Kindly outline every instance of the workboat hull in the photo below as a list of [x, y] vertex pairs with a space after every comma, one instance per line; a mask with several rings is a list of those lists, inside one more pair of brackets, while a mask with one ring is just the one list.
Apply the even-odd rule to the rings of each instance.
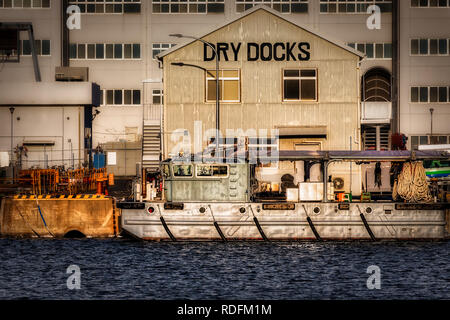
[[181, 203], [145, 202], [133, 207], [133, 203], [122, 207], [121, 220], [122, 229], [133, 236], [144, 240], [165, 241], [213, 241], [236, 240], [271, 240], [275, 241], [290, 240], [380, 240], [384, 239], [395, 240], [444, 239], [446, 235], [446, 205], [432, 204], [377, 203], [328, 203], [316, 202], [268, 204], [258, 203], [219, 203], [215, 202], [205, 203]]

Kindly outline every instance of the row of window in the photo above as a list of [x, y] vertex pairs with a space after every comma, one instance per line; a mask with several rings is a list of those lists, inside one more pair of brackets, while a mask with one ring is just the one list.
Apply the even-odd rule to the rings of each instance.
[[365, 54], [368, 59], [391, 59], [392, 57], [392, 44], [390, 43], [348, 43], [347, 45]]
[[411, 102], [416, 103], [445, 103], [450, 102], [450, 87], [424, 86], [422, 87], [411, 87]]
[[450, 5], [450, 1], [446, 0], [411, 0], [411, 7], [429, 8], [438, 7], [449, 7]]
[[121, 0], [110, 1], [101, 0], [91, 1], [73, 0], [68, 3], [74, 5], [76, 5], [80, 8], [80, 12], [83, 13], [104, 14], [102, 13], [111, 14], [134, 13], [141, 13], [141, 5], [140, 0], [136, 0], [120, 1]]
[[0, 8], [32, 8], [30, 9], [36, 8], [34, 9], [50, 8], [50, 0], [0, 0]]
[[[196, 164], [196, 177], [203, 177], [201, 178], [210, 177], [223, 177], [223, 178], [228, 176], [228, 165], [218, 165], [200, 164]], [[172, 169], [173, 171], [173, 176], [178, 177], [193, 177], [194, 170], [194, 166], [190, 164], [191, 165], [173, 165]], [[163, 173], [166, 178], [170, 177], [171, 174], [169, 165], [164, 165], [163, 169]]]
[[70, 43], [70, 59], [141, 59], [141, 44], [102, 44], [104, 43], [96, 44], [80, 44]]
[[445, 144], [449, 143], [450, 139], [450, 137], [449, 136], [441, 135], [436, 135], [431, 136], [425, 135], [420, 136], [416, 135], [414, 136], [410, 136], [411, 146], [411, 150], [418, 150], [419, 145], [440, 144]]
[[411, 55], [449, 55], [449, 46], [450, 39], [411, 39], [411, 43], [410, 50]]
[[152, 9], [153, 13], [209, 13], [207, 12], [213, 13], [224, 12], [224, 0], [152, 0]]
[[263, 4], [276, 10], [282, 13], [308, 13], [308, 0], [236, 0], [236, 12], [241, 13], [257, 5]]
[[377, 5], [382, 13], [388, 12], [392, 12], [392, 0], [329, 0], [320, 0], [320, 13], [349, 13], [366, 14], [369, 6], [373, 5]]
[[156, 60], [156, 56], [164, 51], [165, 51], [176, 45], [177, 44], [161, 43], [153, 43], [152, 46], [152, 58]]
[[[51, 52], [50, 40], [35, 40], [34, 43], [36, 55], [45, 56], [50, 56], [51, 54], [50, 50]], [[31, 45], [30, 40], [20, 40], [19, 48], [20, 54], [20, 55], [25, 56], [29, 56], [32, 54], [31, 49]]]
[[[283, 82], [282, 97], [283, 101], [317, 101], [317, 70], [313, 69], [285, 69], [282, 74]], [[225, 102], [241, 102], [240, 87], [240, 74], [239, 70], [219, 70], [219, 100]], [[206, 102], [212, 102], [216, 101], [216, 73], [212, 70], [208, 70], [206, 73]]]
[[100, 91], [101, 95], [100, 99], [101, 105], [141, 105], [141, 90], [114, 89], [104, 89]]

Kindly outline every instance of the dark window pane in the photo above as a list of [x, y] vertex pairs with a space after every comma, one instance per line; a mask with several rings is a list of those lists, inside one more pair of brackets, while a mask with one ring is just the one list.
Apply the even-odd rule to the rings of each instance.
[[284, 80], [284, 99], [287, 100], [299, 100], [300, 96], [299, 87], [299, 80]]
[[141, 11], [141, 4], [124, 4], [124, 13], [140, 13]]
[[301, 70], [301, 77], [315, 77], [316, 75], [316, 70]]
[[368, 43], [367, 45], [366, 43], [366, 54], [368, 58], [373, 58], [374, 56], [374, 45], [372, 43]]
[[284, 76], [287, 77], [299, 77], [299, 70], [284, 70]]
[[42, 40], [42, 55], [50, 55], [50, 40]]
[[424, 55], [428, 54], [428, 39], [420, 39], [419, 43], [420, 47], [420, 54]]
[[22, 53], [24, 55], [31, 55], [31, 50], [30, 41], [28, 40], [23, 40], [23, 44]]
[[448, 43], [447, 39], [439, 39], [439, 54], [447, 54], [447, 51]]
[[104, 59], [104, 44], [96, 44], [96, 59]]
[[125, 44], [124, 47], [124, 58], [127, 59], [131, 59], [132, 55], [132, 45], [130, 44]]
[[430, 42], [430, 54], [437, 54], [438, 52], [438, 40], [436, 39], [431, 39]]
[[122, 44], [115, 44], [114, 47], [114, 58], [117, 59], [122, 59]]
[[86, 57], [86, 45], [84, 44], [79, 44], [78, 47], [78, 59], [85, 59]]
[[114, 57], [114, 48], [113, 44], [106, 44], [106, 59], [113, 59]]
[[438, 88], [436, 87], [430, 87], [430, 102], [437, 102], [438, 100]]
[[109, 105], [115, 104], [114, 103], [114, 91], [112, 90], [107, 90], [106, 93], [107, 94], [106, 99], [107, 99], [106, 103]]
[[413, 54], [414, 55], [419, 53], [419, 41], [417, 39], [413, 39], [412, 41], [411, 39], [411, 54]]
[[420, 102], [426, 102], [424, 103], [428, 102], [428, 87], [420, 87]]
[[133, 44], [133, 58], [136, 59], [140, 59], [141, 55], [140, 50], [140, 44]]
[[374, 57], [379, 58], [383, 58], [384, 51], [383, 44], [376, 44], [375, 48], [376, 50], [376, 56]]
[[132, 90], [124, 90], [124, 104], [129, 105], [131, 104], [132, 100]]
[[419, 99], [418, 95], [419, 97], [419, 88], [417, 87], [412, 87], [411, 90], [411, 102], [418, 102]]
[[95, 57], [95, 45], [93, 44], [89, 44], [88, 43], [87, 48], [88, 56], [87, 54], [88, 59], [94, 59]]
[[411, 139], [411, 150], [416, 150], [418, 149], [419, 137], [417, 136], [412, 136]]
[[392, 44], [388, 43], [384, 44], [384, 58], [392, 58]]
[[447, 87], [439, 87], [439, 102], [447, 102]]
[[133, 104], [141, 104], [141, 91], [139, 90], [133, 90]]
[[69, 49], [69, 58], [72, 59], [76, 59], [77, 57], [77, 45], [75, 44], [70, 44]]
[[301, 83], [301, 99], [304, 100], [316, 100], [315, 85], [315, 80], [302, 80]]
[[208, 9], [208, 13], [220, 13], [224, 12], [224, 4], [222, 3], [208, 3], [207, 7]]
[[114, 90], [114, 104], [119, 105], [123, 104], [122, 97], [122, 90]]

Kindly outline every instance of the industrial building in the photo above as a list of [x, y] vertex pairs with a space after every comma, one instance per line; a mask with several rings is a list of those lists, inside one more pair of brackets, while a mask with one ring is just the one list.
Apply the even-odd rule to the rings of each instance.
[[[174, 97], [163, 91], [167, 86], [161, 63], [156, 56], [178, 44], [186, 44], [188, 39], [171, 37], [170, 33], [200, 37], [249, 13], [253, 7], [263, 3], [281, 19], [347, 46], [338, 52], [350, 52], [354, 49], [365, 55], [359, 66], [359, 78], [349, 87], [339, 89], [352, 92], [351, 103], [359, 106], [349, 114], [343, 108], [329, 121], [348, 116], [352, 120], [337, 123], [332, 126], [345, 126], [345, 137], [326, 139], [321, 148], [338, 149], [389, 149], [391, 145], [390, 134], [399, 132], [408, 135], [407, 149], [416, 149], [421, 144], [448, 143], [450, 138], [450, 32], [450, 0], [366, 1], [240, 1], [236, 0], [178, 1], [100, 1], [2, 0], [0, 4], [0, 29], [7, 29], [7, 24], [31, 24], [35, 41], [31, 46], [28, 29], [21, 29], [16, 52], [0, 49], [0, 151], [9, 153], [17, 147], [19, 153], [27, 152], [22, 158], [22, 166], [78, 166], [89, 161], [89, 154], [99, 146], [107, 153], [107, 170], [121, 176], [135, 175], [137, 162], [142, 162], [144, 167], [155, 168], [162, 157], [168, 154], [162, 147], [180, 123], [186, 130], [192, 124], [164, 117], [163, 102], [173, 102], [179, 92], [172, 90]], [[243, 108], [246, 100], [255, 104], [260, 88], [247, 89], [252, 85], [242, 72], [239, 76], [242, 88], [229, 110]], [[334, 90], [326, 87], [318, 68], [317, 97], [307, 96], [312, 99], [328, 94], [329, 101], [338, 103]], [[270, 125], [295, 127], [311, 123], [298, 121], [286, 110], [283, 123], [271, 120]], [[80, 28], [67, 29], [67, 22], [71, 15], [69, 7], [75, 5], [80, 11]], [[370, 5], [377, 5], [380, 10], [380, 24], [372, 29], [366, 23], [373, 13], [367, 10]], [[197, 90], [197, 99], [205, 99], [207, 79], [202, 79], [202, 87], [191, 88], [183, 99], [187, 99]], [[280, 104], [294, 115], [305, 104], [279, 100]], [[212, 43], [227, 42], [253, 31], [238, 29], [236, 34], [226, 34], [228, 40], [213, 38]], [[170, 70], [184, 77], [191, 73], [201, 74], [200, 70], [171, 66]], [[319, 113], [318, 101], [302, 111], [304, 120]], [[268, 110], [252, 110], [252, 116], [265, 117]], [[213, 114], [203, 121], [203, 125], [214, 126]], [[203, 68], [214, 69], [214, 61], [201, 63]], [[281, 72], [276, 85], [280, 95], [283, 81]], [[231, 117], [221, 127], [238, 125]], [[203, 103], [212, 110], [215, 104], [206, 98]], [[296, 35], [282, 34], [280, 43]], [[316, 55], [313, 41], [311, 52]], [[244, 117], [236, 120], [243, 124]], [[230, 68], [239, 69], [230, 63]], [[353, 88], [355, 82], [360, 89]], [[271, 43], [279, 42], [269, 38]]]

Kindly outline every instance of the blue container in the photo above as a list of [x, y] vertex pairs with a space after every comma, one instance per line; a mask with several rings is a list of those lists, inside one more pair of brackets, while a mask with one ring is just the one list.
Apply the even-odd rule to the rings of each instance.
[[104, 153], [97, 153], [95, 154], [94, 155], [94, 168], [97, 169], [105, 168], [106, 158]]

